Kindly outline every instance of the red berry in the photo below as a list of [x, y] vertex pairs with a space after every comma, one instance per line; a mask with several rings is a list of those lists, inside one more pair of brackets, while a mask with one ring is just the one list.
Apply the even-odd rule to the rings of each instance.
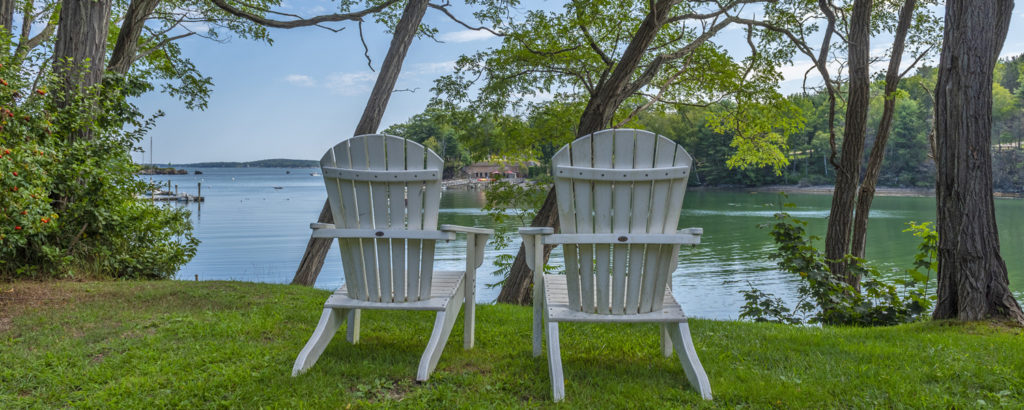
[[6, 154], [10, 154], [11, 152], [11, 150], [9, 149], [5, 149], [4, 153]]
[[27, 213], [27, 211], [23, 211], [22, 210], [21, 215], [26, 215]]
[[18, 191], [19, 188], [16, 186], [14, 187], [12, 187], [11, 190], [14, 191]]
[[20, 230], [23, 228], [20, 226], [16, 226], [15, 228], [16, 230]]
[[35, 91], [40, 95], [45, 95], [46, 93], [46, 91], [41, 89], [39, 89]]
[[8, 84], [4, 79], [0, 79], [0, 84], [4, 85], [5, 86], [9, 85]]
[[42, 218], [41, 221], [43, 223], [48, 223], [49, 221], [48, 219], [44, 218]]
[[13, 176], [18, 176], [18, 173], [16, 171], [12, 171]]

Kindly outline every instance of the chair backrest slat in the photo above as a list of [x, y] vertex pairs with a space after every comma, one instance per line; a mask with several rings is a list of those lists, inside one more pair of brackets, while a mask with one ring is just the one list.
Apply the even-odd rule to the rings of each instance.
[[[570, 173], [555, 173], [555, 185], [562, 233], [674, 233], [678, 225], [691, 159], [684, 149], [667, 138], [645, 131], [626, 129], [600, 131], [578, 139], [560, 150], [552, 159], [552, 167], [572, 166], [577, 178]], [[678, 245], [578, 245], [566, 244], [565, 249], [567, 284], [571, 309], [602, 314], [630, 314], [647, 313], [662, 307], [664, 293], [677, 257]], [[657, 170], [671, 175], [657, 177], [633, 170]], [[631, 170], [614, 176], [604, 174], [611, 169]]]
[[[598, 245], [595, 250], [596, 274], [595, 280], [597, 313], [604, 314], [610, 314], [610, 279], [611, 255], [612, 245]], [[612, 233], [612, 183], [608, 181], [594, 181], [594, 219], [595, 233]], [[593, 167], [607, 169], [612, 167], [613, 139], [609, 138], [591, 139], [594, 154]]]
[[[436, 154], [416, 143], [399, 137], [375, 134], [357, 136], [339, 143], [325, 154], [321, 161], [330, 204], [336, 224], [339, 228], [436, 230], [443, 162]], [[395, 303], [417, 300], [429, 299], [433, 265], [433, 240], [377, 239], [342, 239], [339, 244], [349, 297], [376, 302]]]

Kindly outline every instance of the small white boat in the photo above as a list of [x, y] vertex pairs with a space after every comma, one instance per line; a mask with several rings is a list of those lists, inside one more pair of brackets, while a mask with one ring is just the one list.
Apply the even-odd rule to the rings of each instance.
[[315, 171], [310, 173], [311, 176], [321, 176], [321, 174], [317, 172], [316, 173]]

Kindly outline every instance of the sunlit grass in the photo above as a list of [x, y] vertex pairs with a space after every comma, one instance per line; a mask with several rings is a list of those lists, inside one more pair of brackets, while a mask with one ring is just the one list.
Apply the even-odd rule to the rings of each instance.
[[[477, 348], [462, 351], [461, 318], [429, 383], [414, 382], [416, 367], [434, 320], [428, 312], [364, 312], [361, 344], [353, 346], [337, 336], [313, 369], [298, 378], [289, 377], [294, 358], [314, 328], [327, 292], [303, 287], [230, 282], [158, 282], [13, 283], [0, 286], [0, 407], [345, 407], [349, 404], [396, 407], [517, 407], [551, 406], [546, 357], [532, 358], [530, 346], [530, 308], [490, 304], [478, 308]], [[704, 403], [689, 387], [678, 359], [661, 357], [655, 325], [562, 325], [562, 353], [566, 375], [566, 406], [586, 408], [712, 406], [735, 407], [975, 407], [984, 404], [1015, 407], [1024, 403], [1024, 340], [1021, 331], [992, 324], [925, 323], [885, 328], [803, 328], [739, 322], [691, 320], [693, 337], [712, 384], [716, 400]]]

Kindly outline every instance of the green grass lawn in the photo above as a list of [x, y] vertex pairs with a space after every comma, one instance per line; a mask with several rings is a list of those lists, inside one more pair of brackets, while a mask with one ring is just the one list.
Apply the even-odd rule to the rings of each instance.
[[[303, 287], [230, 282], [68, 282], [0, 284], [0, 407], [332, 407], [549, 407], [551, 403], [546, 357], [530, 355], [530, 308], [487, 304], [478, 308], [477, 348], [463, 351], [460, 320], [429, 383], [416, 383], [413, 376], [433, 323], [432, 312], [364, 312], [361, 344], [347, 345], [341, 330], [312, 370], [297, 378], [290, 377], [292, 364], [318, 320], [327, 292]], [[1015, 407], [1024, 406], [1024, 336], [1021, 331], [992, 324], [923, 323], [885, 328], [812, 328], [694, 319], [690, 323], [697, 350], [711, 381], [716, 400], [706, 403], [690, 389], [678, 359], [660, 356], [656, 325], [561, 325], [567, 399], [558, 406], [588, 408], [646, 407], [651, 408], [682, 407], [976, 407], [985, 405]]]

